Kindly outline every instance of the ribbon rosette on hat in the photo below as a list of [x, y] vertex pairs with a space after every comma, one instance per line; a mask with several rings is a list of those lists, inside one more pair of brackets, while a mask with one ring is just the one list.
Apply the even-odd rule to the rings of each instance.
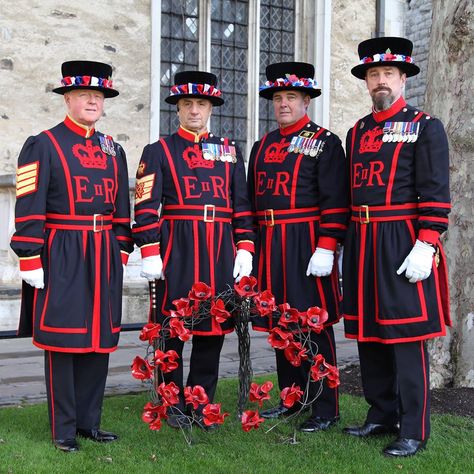
[[252, 383], [250, 388], [249, 397], [250, 402], [257, 402], [261, 408], [263, 401], [271, 399], [269, 393], [273, 388], [273, 384], [271, 381], [267, 381], [260, 385], [256, 383]]
[[265, 421], [259, 414], [259, 411], [255, 411], [247, 410], [242, 413], [241, 422], [243, 431], [248, 432], [252, 429], [257, 429], [261, 423]]

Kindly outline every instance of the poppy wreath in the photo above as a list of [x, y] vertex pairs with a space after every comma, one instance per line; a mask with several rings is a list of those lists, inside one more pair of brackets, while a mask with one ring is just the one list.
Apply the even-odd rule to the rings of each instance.
[[[148, 342], [145, 359], [137, 355], [132, 364], [132, 377], [151, 384], [151, 401], [145, 405], [142, 418], [152, 431], [161, 429], [161, 421], [167, 418], [167, 409], [178, 403], [179, 388], [173, 383], [157, 383], [161, 375], [175, 370], [178, 366], [178, 354], [172, 350], [164, 351], [165, 339], [178, 336], [183, 342], [190, 339], [192, 326], [206, 318], [213, 318], [220, 323], [233, 316], [236, 322], [235, 327], [239, 342], [239, 396], [237, 409], [243, 430], [247, 432], [260, 426], [264, 421], [257, 410], [271, 398], [272, 382], [267, 381], [260, 385], [252, 381], [253, 372], [250, 357], [250, 338], [247, 326], [251, 317], [272, 317], [279, 322], [269, 333], [268, 342], [274, 348], [283, 350], [288, 362], [297, 367], [303, 364], [308, 368], [309, 375], [306, 387], [293, 386], [284, 388], [280, 394], [283, 405], [289, 409], [298, 403], [301, 409], [286, 420], [293, 418], [318, 398], [325, 382], [332, 389], [340, 384], [338, 369], [325, 361], [311, 337], [312, 332], [321, 333], [328, 318], [327, 310], [316, 306], [300, 312], [286, 303], [276, 305], [274, 295], [268, 290], [258, 292], [256, 277], [243, 277], [237, 284], [214, 296], [212, 288], [202, 282], [196, 282], [186, 296], [172, 302], [175, 307], [163, 324], [149, 323], [144, 326], [139, 336], [140, 340]], [[190, 410], [190, 426], [196, 419], [196, 410], [201, 409], [204, 425], [222, 424], [228, 413], [221, 413], [221, 404], [211, 404], [202, 386], [197, 385], [193, 387], [184, 387], [184, 398]], [[259, 406], [253, 410], [243, 410], [249, 401]], [[154, 291], [151, 287], [151, 297], [154, 302]]]

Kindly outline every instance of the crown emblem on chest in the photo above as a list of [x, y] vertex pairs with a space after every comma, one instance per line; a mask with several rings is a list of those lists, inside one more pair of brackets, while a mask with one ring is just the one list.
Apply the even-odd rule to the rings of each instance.
[[383, 144], [381, 137], [383, 135], [383, 131], [380, 127], [373, 128], [375, 129], [367, 130], [362, 136], [360, 142], [359, 153], [374, 152], [378, 152]]
[[86, 140], [86, 144], [76, 144], [72, 147], [72, 151], [75, 157], [78, 158], [81, 164], [85, 168], [89, 168], [106, 169], [107, 167], [106, 154], [102, 151], [101, 146], [93, 145], [92, 140]]
[[269, 163], [282, 163], [286, 158], [289, 153], [287, 149], [289, 145], [289, 143], [285, 141], [285, 137], [280, 142], [276, 143], [276, 142], [268, 146], [265, 152], [264, 158], [264, 162]]
[[183, 157], [187, 164], [190, 169], [199, 168], [206, 168], [210, 169], [214, 168], [214, 161], [210, 160], [205, 160], [203, 156], [202, 152], [198, 144], [193, 145], [195, 146], [189, 146], [185, 149], [183, 153]]

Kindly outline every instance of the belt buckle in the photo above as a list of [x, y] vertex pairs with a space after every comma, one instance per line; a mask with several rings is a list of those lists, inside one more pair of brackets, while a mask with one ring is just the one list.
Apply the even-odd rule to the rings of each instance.
[[359, 220], [360, 224], [367, 224], [370, 222], [369, 207], [368, 205], [361, 205], [359, 211]]
[[[214, 222], [215, 218], [215, 205], [211, 205], [207, 204], [205, 205], [204, 206], [204, 222], [210, 222], [210, 223]], [[212, 215], [213, 216], [209, 217], [209, 211], [212, 210]]]
[[[275, 226], [274, 225], [274, 213], [273, 209], [267, 209], [264, 211], [265, 221], [265, 225], [271, 227]], [[269, 214], [269, 218], [267, 217]]]
[[103, 215], [101, 214], [94, 214], [93, 217], [93, 232], [99, 232], [103, 230]]

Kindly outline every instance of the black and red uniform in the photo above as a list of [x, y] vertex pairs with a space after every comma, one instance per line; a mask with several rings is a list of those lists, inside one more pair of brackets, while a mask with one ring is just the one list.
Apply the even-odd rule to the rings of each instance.
[[[450, 325], [448, 289], [444, 253], [438, 236], [447, 229], [450, 208], [448, 143], [444, 129], [440, 121], [408, 105], [401, 97], [387, 110], [370, 114], [359, 120], [349, 132], [347, 138], [347, 151], [351, 183], [352, 216], [344, 248], [343, 277], [344, 294], [343, 305], [346, 337], [358, 340], [365, 396], [371, 405], [367, 421], [371, 423], [394, 424], [401, 420], [401, 437], [423, 440], [429, 437], [429, 363], [424, 341], [445, 334], [445, 324]], [[414, 284], [409, 282], [404, 274], [397, 275], [397, 270], [413, 247], [416, 239], [435, 245], [437, 250], [430, 277]], [[399, 399], [401, 404], [399, 417]]]
[[[187, 296], [193, 284], [200, 281], [210, 286], [215, 295], [233, 285], [233, 269], [236, 247], [254, 252], [254, 233], [243, 160], [240, 151], [233, 142], [206, 132], [199, 135], [180, 127], [177, 132], [144, 148], [137, 174], [135, 209], [134, 240], [140, 248], [142, 257], [161, 254], [163, 261], [164, 281], [157, 280], [158, 322], [163, 323], [174, 308], [172, 301]], [[229, 320], [221, 324], [213, 318], [205, 318], [190, 329], [193, 335], [193, 347], [188, 385], [201, 384], [205, 389], [211, 401], [214, 394], [218, 376], [219, 356], [225, 334], [233, 331], [233, 321]], [[203, 148], [213, 144], [212, 150], [226, 150], [233, 153], [234, 161], [222, 161], [218, 155], [211, 159], [204, 159]], [[179, 368], [164, 376], [167, 382], [174, 381], [179, 387], [183, 388], [182, 362]], [[167, 339], [166, 349], [174, 348], [181, 356], [183, 344], [178, 338]]]
[[[340, 299], [336, 264], [330, 276], [320, 278], [306, 275], [307, 266], [317, 246], [335, 251], [337, 242], [343, 239], [347, 227], [348, 205], [348, 188], [345, 157], [341, 142], [337, 136], [310, 121], [307, 115], [293, 125], [272, 131], [254, 144], [250, 157], [248, 177], [258, 228], [258, 233], [254, 271], [259, 283], [259, 290], [270, 290], [275, 296], [276, 304], [286, 303], [301, 311], [306, 311], [309, 307], [318, 306], [328, 310], [329, 316], [325, 329], [319, 335], [313, 334], [314, 340], [328, 363], [336, 365], [336, 352], [332, 325], [340, 319], [339, 305]], [[286, 359], [282, 350], [275, 350], [280, 390], [295, 383], [302, 388], [306, 386], [307, 367], [295, 368]], [[338, 415], [337, 389], [329, 389], [324, 383], [324, 389], [313, 408], [313, 415], [331, 420]], [[322, 150], [317, 157], [288, 149], [294, 137], [310, 136], [312, 141], [323, 141]], [[277, 326], [277, 319], [266, 317], [254, 317], [253, 328], [260, 331], [268, 331]]]
[[[116, 349], [121, 325], [122, 263], [126, 263], [133, 246], [130, 229], [130, 214], [127, 167], [124, 150], [110, 138], [93, 129], [85, 129], [68, 117], [62, 123], [26, 141], [18, 160], [15, 218], [16, 230], [11, 240], [11, 246], [20, 259], [20, 270], [33, 270], [43, 267], [45, 288], [40, 290], [23, 283], [19, 335], [33, 335], [33, 343], [46, 351], [45, 370], [52, 430], [54, 439], [70, 439], [76, 437], [76, 429], [90, 429], [99, 427], [101, 405], [108, 364], [108, 354]], [[101, 149], [102, 142], [115, 151], [108, 154]], [[98, 380], [102, 385], [101, 391], [93, 384], [90, 380]]]

